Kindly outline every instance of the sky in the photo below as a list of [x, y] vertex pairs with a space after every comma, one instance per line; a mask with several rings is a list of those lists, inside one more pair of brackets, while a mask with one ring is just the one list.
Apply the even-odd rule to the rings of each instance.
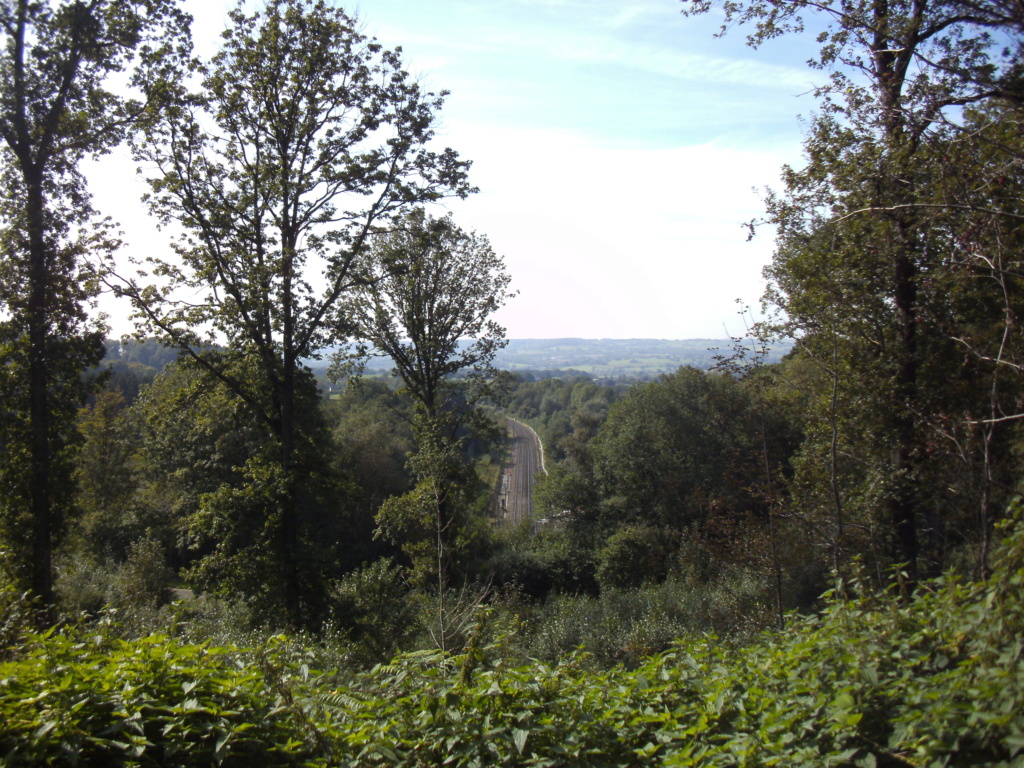
[[[362, 0], [347, 7], [386, 48], [402, 47], [406, 68], [431, 90], [449, 90], [437, 131], [437, 142], [472, 161], [471, 180], [481, 191], [466, 201], [445, 202], [459, 226], [487, 236], [509, 270], [516, 295], [496, 316], [511, 338], [719, 338], [744, 332], [736, 300], [756, 306], [764, 287], [761, 272], [773, 253], [771, 231], [761, 230], [749, 243], [744, 223], [761, 215], [764, 188], [778, 186], [782, 165], [801, 163], [802, 121], [815, 110], [811, 90], [821, 75], [805, 67], [813, 41], [788, 37], [755, 51], [747, 47], [742, 29], [716, 39], [719, 17], [684, 18], [678, 0]], [[97, 208], [121, 223], [126, 244], [124, 257], [167, 251], [167, 234], [158, 232], [138, 201], [145, 189], [125, 148], [98, 162], [89, 174]], [[197, 53], [212, 54], [232, 2], [188, 0]], [[114, 334], [130, 331], [126, 308], [104, 300]]]

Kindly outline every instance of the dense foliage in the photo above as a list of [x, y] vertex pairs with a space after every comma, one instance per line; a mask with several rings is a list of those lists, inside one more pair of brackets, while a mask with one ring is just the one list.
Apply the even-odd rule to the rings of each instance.
[[585, 424], [592, 428], [602, 421], [607, 415], [610, 405], [618, 399], [626, 388], [624, 384], [612, 385], [602, 385], [585, 376], [567, 375], [553, 376], [537, 379], [530, 374], [519, 377], [519, 381], [505, 405], [505, 409], [508, 414], [529, 424], [536, 430], [548, 454], [554, 459], [562, 459], [567, 454], [563, 442], [571, 433]]
[[[265, 610], [298, 627], [317, 615], [318, 569], [304, 566], [319, 559], [317, 543], [337, 541], [328, 521], [335, 519], [322, 491], [331, 484], [315, 464], [324, 447], [307, 417], [317, 412], [317, 394], [306, 360], [317, 357], [326, 346], [347, 338], [353, 327], [349, 304], [357, 287], [365, 282], [370, 244], [415, 205], [470, 194], [466, 163], [451, 149], [436, 150], [431, 142], [444, 95], [425, 91], [403, 70], [400, 51], [388, 51], [358, 31], [358, 23], [341, 8], [307, 0], [273, 0], [251, 12], [241, 3], [232, 12], [218, 52], [207, 62], [194, 61], [166, 71], [153, 87], [170, 101], [147, 112], [133, 143], [136, 158], [149, 175], [151, 212], [163, 223], [178, 226], [174, 260], [151, 258], [150, 273], [121, 279], [116, 290], [131, 300], [139, 325], [180, 350], [243, 407], [263, 433], [264, 446], [245, 459], [245, 486], [210, 491], [201, 501], [205, 518], [233, 521], [226, 546], [205, 558], [217, 576], [235, 582], [240, 560], [267, 576], [260, 586], [246, 585], [245, 593], [263, 592]], [[224, 346], [202, 348], [202, 339]]]
[[764, 302], [780, 316], [760, 329], [766, 337], [777, 334], [797, 339], [797, 355], [816, 371], [805, 380], [807, 437], [794, 462], [794, 507], [816, 527], [816, 546], [831, 548], [839, 562], [852, 551], [864, 552], [878, 570], [893, 562], [904, 563], [911, 576], [936, 574], [967, 545], [977, 548], [977, 567], [984, 572], [991, 523], [1015, 491], [1020, 476], [1015, 452], [1020, 440], [1020, 338], [1014, 326], [1023, 306], [1019, 268], [1021, 151], [1020, 120], [1021, 9], [1000, 3], [951, 0], [808, 2], [800, 0], [684, 0], [684, 13], [722, 12], [724, 28], [745, 25], [754, 48], [815, 25], [819, 48], [808, 64], [828, 74], [817, 91], [817, 110], [808, 123], [804, 165], [784, 168], [782, 188], [767, 194], [765, 220], [776, 228], [776, 251], [765, 273], [769, 285]]
[[739, 649], [709, 637], [688, 640], [632, 669], [595, 670], [586, 653], [576, 653], [552, 665], [510, 661], [503, 637], [488, 647], [479, 643], [489, 616], [478, 614], [476, 631], [463, 655], [417, 652], [355, 676], [312, 671], [305, 655], [281, 636], [257, 650], [189, 645], [160, 634], [132, 642], [113, 639], [99, 626], [29, 634], [13, 659], [0, 665], [0, 749], [6, 764], [163, 765], [241, 764], [255, 760], [264, 765], [424, 765], [624, 766], [655, 762], [667, 765], [1012, 765], [1024, 748], [1024, 601], [1024, 527], [1017, 523], [993, 559], [993, 575], [986, 581], [970, 582], [952, 573], [907, 601], [896, 592], [854, 594], [866, 585], [841, 582], [821, 615], [795, 621], [787, 631]]

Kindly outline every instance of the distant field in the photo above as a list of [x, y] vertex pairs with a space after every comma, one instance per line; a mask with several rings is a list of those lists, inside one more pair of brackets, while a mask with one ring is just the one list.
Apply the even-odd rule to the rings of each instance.
[[[711, 339], [668, 340], [644, 339], [619, 340], [556, 339], [552, 340], [512, 340], [496, 359], [499, 368], [512, 371], [534, 371], [573, 370], [587, 373], [597, 377], [646, 377], [671, 372], [685, 364], [706, 370], [715, 364], [716, 356], [730, 353], [733, 346], [731, 340]], [[773, 350], [770, 358], [773, 362], [789, 351], [790, 345], [784, 345]]]
[[[610, 339], [593, 340], [583, 339], [514, 339], [496, 356], [496, 365], [500, 369], [516, 372], [580, 372], [599, 378], [648, 378], [675, 371], [681, 366], [691, 366], [701, 369], [709, 369], [716, 363], [716, 356], [731, 353], [733, 343], [727, 339], [699, 339], [677, 340], [637, 339], [626, 340]], [[391, 361], [386, 358], [372, 358], [366, 368], [369, 375], [381, 375], [391, 370]], [[792, 346], [787, 344], [776, 347], [770, 354], [769, 362], [779, 360]], [[314, 363], [314, 369], [321, 368]]]

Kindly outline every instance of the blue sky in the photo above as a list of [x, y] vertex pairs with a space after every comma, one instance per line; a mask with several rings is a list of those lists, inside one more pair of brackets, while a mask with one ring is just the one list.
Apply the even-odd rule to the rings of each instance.
[[[745, 47], [742, 29], [717, 40], [718, 18], [683, 18], [677, 0], [364, 0], [349, 8], [386, 47], [402, 46], [407, 68], [433, 90], [450, 90], [437, 139], [473, 162], [472, 180], [482, 191], [468, 201], [447, 204], [461, 226], [487, 235], [506, 263], [519, 294], [498, 316], [512, 338], [717, 338], [742, 331], [734, 300], [756, 304], [762, 291], [761, 270], [772, 254], [771, 233], [764, 231], [750, 243], [741, 224], [762, 212], [757, 189], [777, 184], [782, 163], [800, 163], [801, 125], [797, 117], [814, 111], [810, 90], [819, 74], [804, 66], [814, 41], [789, 38], [757, 51]], [[130, 188], [127, 157], [112, 157], [94, 184], [98, 206], [116, 202], [131, 251], [159, 247], [161, 237], [142, 216], [129, 213]], [[198, 51], [212, 51], [230, 3], [190, 1]]]

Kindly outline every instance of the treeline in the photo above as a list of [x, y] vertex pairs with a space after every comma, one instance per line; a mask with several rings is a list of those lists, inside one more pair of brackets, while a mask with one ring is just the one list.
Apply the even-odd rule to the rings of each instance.
[[531, 425], [537, 432], [548, 455], [558, 461], [565, 457], [564, 441], [577, 426], [587, 420], [594, 427], [606, 418], [610, 405], [618, 399], [627, 388], [626, 384], [604, 385], [596, 383], [591, 377], [571, 374], [540, 376], [528, 372], [517, 374], [518, 385], [511, 393], [505, 407], [508, 414]]
[[[320, 495], [307, 503], [302, 524], [312, 532], [301, 544], [303, 582], [301, 622], [292, 627], [323, 634], [353, 664], [376, 663], [403, 649], [466, 642], [473, 611], [490, 604], [497, 623], [519, 626], [518, 654], [554, 658], [585, 641], [607, 663], [662, 650], [677, 636], [695, 629], [748, 636], [770, 622], [771, 581], [764, 554], [764, 501], [760, 496], [756, 415], [747, 384], [723, 374], [683, 369], [647, 385], [599, 385], [586, 378], [517, 381], [506, 398], [521, 419], [544, 402], [536, 422], [547, 440], [550, 474], [537, 489], [538, 508], [546, 519], [518, 530], [494, 527], [492, 489], [506, 447], [490, 417], [457, 427], [449, 462], [445, 489], [458, 488], [442, 521], [444, 540], [430, 534], [438, 508], [424, 504], [416, 460], [424, 440], [415, 400], [399, 378], [353, 378], [341, 394], [322, 399], [304, 414], [304, 433], [315, 435], [306, 464]], [[289, 624], [282, 583], [274, 581], [272, 506], [266, 504], [264, 478], [252, 475], [251, 460], [267, 446], [260, 425], [223, 384], [186, 356], [166, 365], [131, 402], [112, 379], [79, 413], [75, 508], [56, 557], [56, 593], [64, 612], [98, 617], [115, 608], [125, 634], [149, 631], [173, 621], [180, 631], [237, 639]], [[728, 522], [748, 525], [737, 547], [710, 545], [705, 533]], [[824, 583], [812, 577], [786, 607], [809, 607]], [[777, 430], [772, 449], [791, 450], [793, 441]], [[177, 605], [172, 587], [195, 596]], [[465, 402], [458, 388], [453, 407]], [[706, 520], [700, 510], [720, 511]], [[638, 421], [652, 432], [637, 433]]]

